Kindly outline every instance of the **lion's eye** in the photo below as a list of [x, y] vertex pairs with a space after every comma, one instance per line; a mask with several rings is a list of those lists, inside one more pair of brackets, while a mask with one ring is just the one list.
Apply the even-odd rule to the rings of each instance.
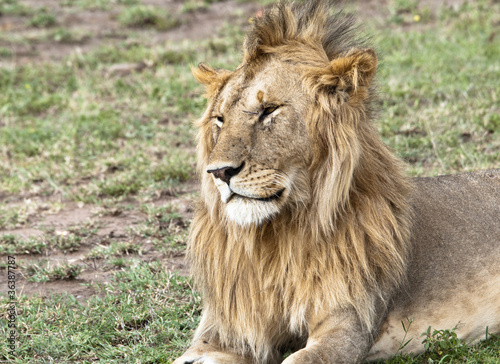
[[224, 122], [224, 120], [222, 116], [217, 116], [215, 119], [215, 124], [220, 128], [221, 128]]
[[269, 106], [265, 108], [264, 109], [261, 114], [259, 118], [259, 121], [263, 121], [266, 117], [273, 113], [277, 108], [278, 110], [278, 106], [274, 105], [273, 106]]

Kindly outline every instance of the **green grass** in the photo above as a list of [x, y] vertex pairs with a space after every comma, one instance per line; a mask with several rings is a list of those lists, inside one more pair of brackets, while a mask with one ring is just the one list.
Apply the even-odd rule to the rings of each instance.
[[145, 239], [152, 244], [156, 250], [169, 256], [175, 255], [184, 251], [186, 247], [188, 223], [183, 218], [172, 206], [155, 207], [154, 205], [146, 204], [141, 207], [141, 211], [147, 215], [146, 220], [131, 231], [136, 236]]
[[7, 48], [3, 47], [0, 47], [0, 58], [9, 58], [13, 56], [13, 54], [11, 50]]
[[104, 259], [109, 257], [113, 257], [132, 254], [141, 254], [142, 250], [141, 245], [136, 243], [130, 242], [120, 242], [116, 243], [113, 243], [109, 246], [99, 246], [92, 249], [87, 256], [86, 259], [90, 260], [95, 259]]
[[175, 17], [159, 8], [153, 7], [154, 6], [137, 5], [125, 9], [119, 14], [118, 18], [121, 24], [128, 27], [151, 27], [160, 30], [167, 30], [180, 25], [180, 21]]
[[224, 0], [187, 0], [189, 1], [185, 1], [182, 7], [181, 12], [186, 13], [198, 11], [202, 11], [208, 9], [211, 4], [222, 1]]
[[[151, 202], [166, 193], [174, 196], [183, 183], [194, 178], [194, 134], [191, 123], [203, 112], [205, 102], [201, 95], [203, 91], [190, 74], [189, 65], [205, 61], [213, 66], [234, 69], [240, 61], [243, 32], [239, 26], [224, 23], [212, 38], [199, 41], [183, 41], [152, 45], [136, 34], [137, 27], [153, 32], [178, 24], [178, 15], [169, 15], [134, 0], [67, 0], [62, 4], [69, 8], [106, 10], [116, 7], [121, 28], [129, 28], [130, 38], [112, 45], [105, 44], [85, 52], [76, 53], [60, 62], [34, 62], [0, 67], [0, 194], [25, 202], [12, 205], [0, 201], [0, 230], [28, 227], [45, 212], [61, 210], [61, 205], [73, 201], [100, 206], [100, 214], [87, 224], [72, 227], [62, 234], [49, 227], [40, 238], [24, 238], [11, 234], [0, 234], [0, 255], [14, 254], [39, 256], [53, 251], [70, 254], [91, 246], [84, 264], [100, 266], [111, 278], [110, 284], [93, 284], [97, 294], [87, 300], [79, 301], [71, 295], [20, 297], [18, 321], [20, 339], [16, 358], [8, 357], [5, 346], [0, 346], [0, 359], [15, 363], [89, 362], [126, 363], [169, 363], [184, 350], [199, 320], [200, 300], [189, 279], [173, 274], [161, 265], [161, 259], [173, 257], [184, 252], [189, 221], [172, 206], [159, 206]], [[381, 95], [380, 116], [376, 124], [386, 142], [408, 162], [408, 172], [413, 175], [431, 175], [478, 169], [500, 167], [500, 27], [500, 3], [490, 0], [467, 2], [459, 8], [443, 8], [435, 13], [411, 0], [388, 1], [388, 14], [382, 23], [369, 23], [367, 27], [381, 57], [378, 82]], [[421, 339], [429, 350], [419, 357], [399, 356], [384, 363], [498, 363], [500, 359], [500, 339], [492, 337], [477, 346], [457, 341], [451, 329], [428, 332]], [[101, 219], [119, 214], [132, 208], [144, 217], [138, 224], [129, 227], [125, 237], [105, 238], [96, 235]], [[28, 263], [19, 268], [29, 279], [40, 281], [69, 278], [77, 272], [69, 266], [55, 267], [38, 263], [36, 268]], [[78, 43], [80, 34], [59, 26], [44, 30], [42, 37], [61, 43]], [[24, 16], [24, 22], [34, 18], [34, 12], [14, 0], [0, 1], [0, 12], [10, 16]], [[147, 65], [142, 71], [120, 76], [107, 74], [106, 70], [115, 64], [142, 62]], [[1, 35], [0, 57], [11, 59], [8, 44], [27, 44], [31, 40], [15, 35]], [[210, 5], [210, 1], [190, 1], [183, 11], [192, 11], [189, 6], [202, 8]], [[153, 252], [158, 261], [151, 263], [141, 261], [147, 252]], [[0, 312], [5, 312], [7, 300], [0, 298]], [[1, 324], [0, 335], [6, 336], [6, 325]], [[33, 196], [48, 201], [46, 206], [36, 200]], [[4, 262], [0, 262], [0, 273], [5, 271]]]
[[17, 235], [13, 234], [6, 234], [0, 235], [0, 254], [6, 255], [29, 254], [40, 254], [47, 253], [49, 249], [56, 249], [64, 253], [68, 253], [78, 250], [82, 241], [82, 237], [74, 234], [75, 233], [65, 233], [64, 235], [58, 234], [48, 234], [37, 237], [21, 238]]
[[121, 5], [135, 5], [141, 2], [138, 0], [64, 0], [60, 2], [62, 6], [70, 7], [74, 7], [86, 10], [109, 10], [112, 6]]
[[45, 202], [29, 199], [25, 199], [23, 203], [12, 206], [0, 204], [0, 230], [6, 230], [18, 228], [27, 224], [36, 216], [42, 212], [54, 214], [60, 211], [62, 207], [62, 203], [59, 201], [49, 201]]
[[56, 16], [48, 12], [44, 9], [41, 9], [36, 12], [31, 18], [28, 22], [28, 25], [37, 28], [46, 28], [54, 26], [57, 24]]
[[379, 29], [375, 35], [375, 41], [383, 53], [383, 63], [379, 77], [383, 98], [382, 112], [379, 123], [382, 134], [388, 144], [394, 147], [399, 155], [410, 163], [410, 173], [414, 175], [430, 175], [485, 168], [497, 165], [500, 158], [500, 130], [498, 101], [500, 97], [500, 67], [496, 61], [500, 56], [500, 39], [491, 37], [499, 20], [498, 13], [488, 11], [485, 2], [464, 4], [458, 12], [447, 10], [440, 14], [439, 28], [409, 30], [396, 35], [392, 29]]
[[[4, 146], [3, 153], [9, 150], [8, 158], [0, 158], [0, 190], [12, 193], [31, 191], [47, 194], [58, 192], [73, 200], [92, 201], [103, 196], [115, 197], [173, 187], [193, 176], [194, 162], [191, 122], [201, 111], [203, 101], [200, 95], [192, 94], [196, 84], [189, 75], [185, 56], [174, 58], [170, 52], [182, 52], [187, 46], [173, 47], [167, 51], [136, 46], [132, 50], [125, 46], [116, 48], [102, 48], [61, 65], [43, 64], [36, 67], [22, 67], [11, 69], [0, 69], [0, 104], [6, 125], [0, 129], [0, 144]], [[156, 64], [153, 68], [126, 78], [112, 77], [102, 80], [102, 73], [105, 67], [118, 61], [132, 62], [146, 60]], [[192, 54], [192, 49], [188, 48], [185, 53]]]
[[56, 42], [66, 44], [78, 44], [82, 43], [90, 37], [89, 35], [83, 32], [67, 30], [66, 28], [61, 27], [52, 30], [46, 35], [46, 39], [55, 41]]
[[[200, 308], [200, 298], [192, 289], [189, 279], [165, 271], [158, 262], [148, 264], [144, 263], [132, 266], [129, 270], [116, 273], [111, 283], [97, 287], [100, 294], [83, 303], [79, 302], [72, 296], [58, 296], [29, 298], [25, 296], [19, 297], [18, 307], [22, 309], [22, 315], [17, 316], [20, 338], [16, 357], [7, 356], [6, 345], [0, 346], [0, 359], [8, 360], [12, 363], [89, 362], [101, 361], [109, 363], [134, 363], [140, 358], [140, 363], [165, 363], [173, 356], [180, 354], [179, 348], [189, 337], [198, 324]], [[0, 335], [7, 337], [7, 326], [3, 324], [0, 328]], [[0, 306], [4, 313], [5, 301]]]
[[0, 235], [0, 252], [3, 256], [7, 255], [30, 254], [42, 254], [47, 248], [47, 243], [44, 239], [36, 238], [21, 239], [17, 235], [11, 234]]
[[24, 270], [27, 276], [27, 280], [33, 282], [47, 282], [57, 280], [71, 280], [76, 278], [81, 273], [82, 269], [81, 265], [69, 264], [64, 264], [60, 266], [53, 267], [52, 268], [48, 262], [45, 267], [40, 264], [31, 264], [27, 266]]
[[486, 330], [485, 335], [485, 340], [479, 344], [471, 345], [458, 338], [455, 328], [440, 330], [432, 329], [430, 326], [427, 331], [422, 334], [422, 345], [425, 350], [423, 354], [415, 357], [409, 354], [399, 355], [389, 360], [378, 363], [393, 364], [431, 363], [469, 363], [494, 364], [499, 362], [500, 358], [500, 336], [490, 335]]
[[17, 0], [0, 0], [0, 15], [11, 16], [26, 16], [34, 14], [34, 9], [30, 8], [23, 4], [22, 4]]

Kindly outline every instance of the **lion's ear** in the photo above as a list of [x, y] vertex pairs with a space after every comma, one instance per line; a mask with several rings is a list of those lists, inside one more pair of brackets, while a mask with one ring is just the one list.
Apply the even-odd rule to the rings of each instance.
[[342, 89], [352, 94], [357, 91], [360, 87], [369, 87], [376, 72], [378, 62], [376, 54], [374, 50], [369, 48], [362, 49], [354, 48], [344, 55], [331, 61], [330, 65], [332, 73], [337, 84], [333, 86], [338, 89]]
[[205, 85], [206, 89], [206, 97], [210, 98], [218, 89], [224, 85], [232, 73], [233, 72], [221, 69], [215, 69], [203, 63], [199, 63], [198, 67], [191, 67], [191, 70], [196, 80], [201, 84]]

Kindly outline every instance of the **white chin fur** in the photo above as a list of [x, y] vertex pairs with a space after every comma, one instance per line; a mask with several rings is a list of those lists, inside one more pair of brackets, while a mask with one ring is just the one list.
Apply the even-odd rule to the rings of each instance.
[[227, 218], [237, 224], [244, 227], [254, 224], [260, 225], [265, 221], [271, 218], [279, 212], [279, 208], [276, 203], [269, 201], [260, 201], [234, 196], [225, 206]]
[[215, 184], [218, 189], [223, 203], [227, 203], [232, 195], [233, 193], [227, 184], [219, 179], [215, 178], [214, 179]]

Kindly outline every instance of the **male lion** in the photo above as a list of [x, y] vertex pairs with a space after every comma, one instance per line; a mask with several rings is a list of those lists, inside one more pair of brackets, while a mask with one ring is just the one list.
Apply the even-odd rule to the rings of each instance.
[[234, 72], [214, 69], [202, 64], [193, 71], [196, 79], [207, 87], [208, 107], [198, 124], [198, 159], [202, 185], [202, 196], [192, 225], [188, 254], [196, 282], [204, 299], [203, 315], [191, 347], [175, 364], [200, 363], [220, 364], [281, 363], [285, 352], [294, 352], [282, 363], [353, 363], [396, 354], [405, 335], [401, 322], [412, 319], [405, 340], [413, 339], [403, 351], [422, 351], [420, 334], [428, 328], [450, 329], [458, 325], [457, 334], [468, 342], [484, 337], [487, 326], [490, 333], [500, 332], [500, 170], [431, 178], [407, 179], [403, 166], [381, 140], [373, 125], [375, 91], [372, 83], [377, 67], [377, 55], [353, 34], [353, 19], [339, 14], [331, 16], [328, 2], [312, 1], [303, 5], [280, 3], [255, 20], [244, 43], [244, 61]]

